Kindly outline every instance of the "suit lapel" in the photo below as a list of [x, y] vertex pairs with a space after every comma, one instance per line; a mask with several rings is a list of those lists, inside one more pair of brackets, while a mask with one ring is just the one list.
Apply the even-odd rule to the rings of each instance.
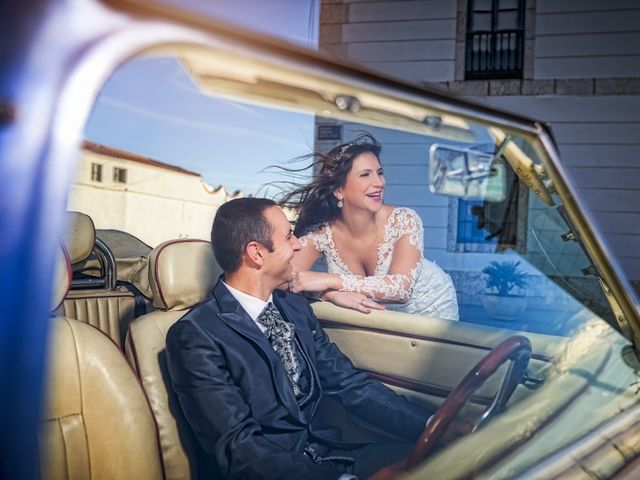
[[220, 310], [219, 316], [226, 324], [243, 336], [247, 337], [257, 344], [263, 349], [272, 348], [268, 341], [251, 318], [236, 300], [220, 279], [215, 287], [213, 292]]
[[225, 286], [220, 279], [214, 288], [213, 293], [220, 309], [219, 318], [231, 328], [254, 344], [269, 361], [272, 378], [280, 398], [281, 402], [294, 417], [300, 419], [300, 412], [287, 375], [281, 360], [275, 352], [270, 343], [258, 327]]

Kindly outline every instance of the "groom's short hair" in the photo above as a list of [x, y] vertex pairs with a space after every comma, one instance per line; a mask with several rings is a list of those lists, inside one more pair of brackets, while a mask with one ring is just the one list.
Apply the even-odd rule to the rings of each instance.
[[232, 200], [221, 205], [216, 212], [212, 226], [211, 237], [212, 246], [216, 260], [225, 273], [235, 272], [239, 267], [247, 245], [250, 241], [255, 241], [265, 246], [271, 252], [273, 248], [271, 237], [272, 233], [272, 226], [263, 214], [265, 210], [276, 205], [275, 201], [264, 198], [247, 197]]

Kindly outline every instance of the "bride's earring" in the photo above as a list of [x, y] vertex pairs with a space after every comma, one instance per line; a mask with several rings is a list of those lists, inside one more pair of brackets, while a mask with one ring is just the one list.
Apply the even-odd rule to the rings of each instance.
[[339, 199], [337, 203], [338, 208], [342, 208], [343, 207], [343, 203], [342, 199]]

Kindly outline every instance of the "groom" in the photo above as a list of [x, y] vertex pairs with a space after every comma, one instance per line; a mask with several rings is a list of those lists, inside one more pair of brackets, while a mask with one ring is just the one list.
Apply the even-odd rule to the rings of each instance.
[[321, 398], [331, 397], [337, 400], [351, 413], [399, 437], [416, 440], [432, 410], [415, 405], [355, 368], [350, 361], [327, 337], [304, 298], [277, 288], [292, 280], [291, 259], [300, 246], [285, 215], [270, 199], [240, 198], [222, 205], [216, 213], [211, 236], [215, 257], [225, 272], [209, 297], [172, 326], [167, 336], [167, 358], [174, 389], [182, 409], [207, 457], [204, 461], [214, 463], [225, 478], [299, 478], [312, 479], [365, 478], [381, 468], [406, 456], [412, 444], [401, 440], [387, 444], [363, 444], [341, 441], [339, 429], [321, 425], [316, 415]]

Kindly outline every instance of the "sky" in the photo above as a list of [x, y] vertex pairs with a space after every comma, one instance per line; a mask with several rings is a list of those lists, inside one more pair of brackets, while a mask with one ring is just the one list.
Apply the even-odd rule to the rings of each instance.
[[318, 42], [319, 14], [320, 0], [159, 0], [155, 0], [159, 3], [179, 5], [183, 8], [192, 8], [205, 15], [263, 33], [274, 35], [311, 48], [317, 48]]
[[[313, 151], [314, 135], [314, 121], [313, 116], [269, 109], [202, 95], [182, 65], [173, 58], [146, 58], [131, 60], [118, 69], [104, 87], [95, 105], [85, 131], [85, 137], [94, 142], [139, 154], [202, 174], [205, 181], [213, 186], [224, 185], [229, 193], [239, 189], [246, 194], [254, 194], [262, 184], [282, 178], [281, 174], [260, 171], [264, 165], [282, 164]], [[202, 13], [307, 46], [317, 47], [318, 3], [313, 0], [219, 0], [215, 2], [190, 0], [180, 4], [200, 9]], [[228, 167], [242, 165], [242, 169]]]

